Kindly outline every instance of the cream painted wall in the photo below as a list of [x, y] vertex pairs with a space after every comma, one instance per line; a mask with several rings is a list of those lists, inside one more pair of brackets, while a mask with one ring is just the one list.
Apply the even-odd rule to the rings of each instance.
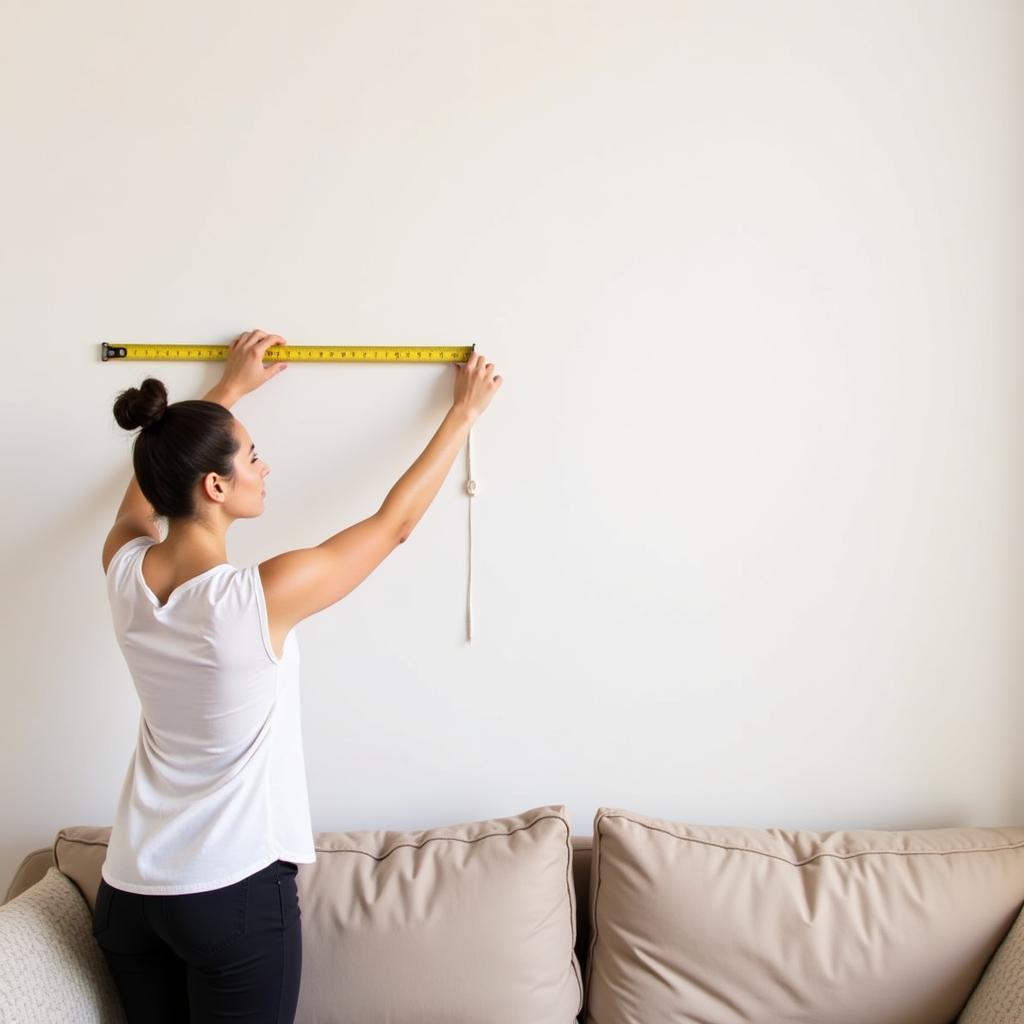
[[[1017, 2], [430, 2], [123, 4], [100, 0], [8, 6], [0, 39], [5, 387], [3, 832], [0, 877], [67, 824], [110, 824], [135, 738], [139, 707], [110, 625], [99, 550], [130, 475], [130, 440], [110, 414], [116, 393], [155, 372], [176, 400], [200, 396], [219, 376], [215, 366], [99, 362], [101, 340], [221, 343], [257, 326], [301, 344], [477, 344], [506, 381], [474, 432], [474, 643], [464, 641], [468, 501], [462, 455], [411, 538], [347, 599], [299, 625], [307, 767], [315, 829], [420, 828], [565, 802], [580, 834], [603, 804], [694, 822], [814, 828], [1024, 824], [1024, 585], [1024, 233], [1024, 8]], [[228, 556], [239, 566], [318, 541], [371, 513], [437, 429], [451, 398], [450, 366], [296, 366], [234, 407], [272, 468], [265, 516], [233, 527]]]

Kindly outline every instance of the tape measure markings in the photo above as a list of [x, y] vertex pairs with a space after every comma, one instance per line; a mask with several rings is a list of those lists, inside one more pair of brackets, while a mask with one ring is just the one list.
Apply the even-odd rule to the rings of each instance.
[[[475, 349], [475, 345], [465, 346], [339, 346], [280, 345], [276, 344], [267, 347], [262, 360], [273, 362], [467, 362]], [[226, 345], [123, 344], [117, 345], [101, 342], [101, 361], [120, 360], [143, 360], [176, 361], [188, 360], [209, 361], [226, 360], [231, 347]]]

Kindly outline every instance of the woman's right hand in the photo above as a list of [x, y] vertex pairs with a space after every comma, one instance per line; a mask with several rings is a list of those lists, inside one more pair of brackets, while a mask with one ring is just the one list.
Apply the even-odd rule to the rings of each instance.
[[453, 406], [465, 408], [474, 418], [484, 411], [495, 393], [501, 386], [503, 379], [500, 375], [494, 375], [494, 363], [485, 363], [483, 355], [473, 352], [465, 364], [455, 363], [456, 377], [454, 387]]

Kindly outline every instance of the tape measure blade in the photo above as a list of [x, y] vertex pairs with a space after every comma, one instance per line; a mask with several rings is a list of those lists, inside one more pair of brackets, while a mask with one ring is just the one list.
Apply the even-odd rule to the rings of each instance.
[[[335, 346], [271, 345], [264, 354], [264, 360], [272, 362], [286, 361], [315, 362], [465, 362], [475, 350], [475, 344], [466, 347], [434, 346]], [[108, 361], [114, 359], [176, 361], [198, 361], [227, 360], [231, 346], [221, 345], [129, 344], [119, 345], [101, 342], [101, 360]]]

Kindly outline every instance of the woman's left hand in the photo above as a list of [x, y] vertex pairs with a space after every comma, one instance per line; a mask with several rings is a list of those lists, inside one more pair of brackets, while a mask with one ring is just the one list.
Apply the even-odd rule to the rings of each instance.
[[260, 330], [254, 330], [242, 334], [231, 344], [222, 376], [220, 386], [239, 397], [256, 389], [266, 381], [287, 369], [288, 364], [284, 362], [277, 362], [265, 367], [263, 360], [266, 349], [276, 343], [283, 347], [287, 344], [279, 335], [272, 335]]

